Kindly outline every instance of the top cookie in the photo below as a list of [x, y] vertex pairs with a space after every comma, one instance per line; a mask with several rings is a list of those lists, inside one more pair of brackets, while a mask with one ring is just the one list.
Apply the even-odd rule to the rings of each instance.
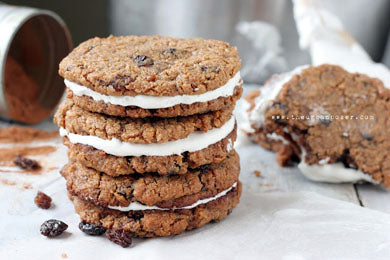
[[105, 95], [114, 96], [134, 96], [138, 95], [159, 96], [169, 96], [202, 94], [222, 86], [239, 71], [241, 64], [238, 54], [237, 49], [222, 41], [199, 39], [181, 39], [159, 36], [129, 36], [117, 37], [111, 36], [107, 38], [93, 38], [81, 44], [62, 60], [59, 67], [59, 74], [66, 79]]

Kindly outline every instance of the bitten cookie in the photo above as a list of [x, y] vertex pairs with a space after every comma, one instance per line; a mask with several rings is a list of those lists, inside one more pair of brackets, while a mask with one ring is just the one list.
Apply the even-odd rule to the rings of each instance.
[[315, 67], [299, 68], [290, 73], [272, 77], [258, 93], [254, 93], [248, 98], [250, 105], [249, 117], [253, 130], [250, 134], [264, 147], [277, 151], [281, 164], [285, 164], [290, 158], [297, 157], [301, 158], [298, 166], [303, 174], [313, 180], [331, 182], [356, 182], [361, 180], [376, 183], [384, 183], [385, 187], [390, 187], [390, 162], [387, 158], [390, 150], [390, 121], [387, 117], [390, 113], [390, 90], [384, 87], [380, 80], [356, 73], [352, 74], [337, 66], [325, 65]]

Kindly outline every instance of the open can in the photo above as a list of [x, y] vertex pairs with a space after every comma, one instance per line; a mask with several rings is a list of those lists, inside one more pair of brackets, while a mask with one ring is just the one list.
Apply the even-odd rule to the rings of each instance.
[[19, 7], [0, 3], [0, 117], [6, 119], [29, 124], [41, 122], [50, 116], [63, 95], [65, 87], [63, 80], [58, 74], [58, 64], [72, 49], [71, 36], [63, 20], [57, 15], [50, 11], [26, 7]]

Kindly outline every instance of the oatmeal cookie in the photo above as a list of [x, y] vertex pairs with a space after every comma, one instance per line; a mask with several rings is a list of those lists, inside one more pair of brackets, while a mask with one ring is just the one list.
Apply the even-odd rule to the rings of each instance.
[[152, 143], [163, 143], [185, 138], [190, 134], [196, 131], [207, 131], [214, 128], [219, 128], [225, 124], [232, 116], [233, 106], [227, 109], [196, 115], [186, 117], [164, 118], [148, 118], [140, 119], [113, 117], [87, 111], [74, 104], [72, 100], [66, 99], [60, 106], [55, 115], [54, 121], [61, 127], [65, 128], [68, 132], [81, 135], [94, 136], [109, 140], [115, 138], [123, 142], [147, 144]]
[[59, 74], [66, 79], [84, 86], [102, 94], [112, 96], [135, 96], [139, 94], [153, 96], [168, 96], [201, 94], [215, 89], [223, 85], [239, 71], [241, 64], [236, 48], [225, 42], [215, 40], [195, 39], [182, 39], [160, 36], [125, 36], [117, 37], [111, 36], [107, 38], [95, 38], [85, 41], [72, 51], [59, 65]]

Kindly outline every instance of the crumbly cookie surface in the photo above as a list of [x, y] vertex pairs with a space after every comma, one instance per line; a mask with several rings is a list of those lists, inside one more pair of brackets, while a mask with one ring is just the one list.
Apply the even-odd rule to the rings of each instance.
[[81, 135], [96, 136], [108, 140], [115, 138], [123, 142], [147, 144], [152, 143], [163, 143], [185, 138], [192, 133], [196, 131], [206, 131], [223, 126], [231, 117], [233, 106], [225, 110], [215, 111], [203, 114], [184, 117], [166, 118], [147, 118], [143, 119], [123, 118], [108, 116], [102, 114], [90, 112], [83, 109], [74, 104], [72, 100], [66, 99], [60, 106], [55, 115], [54, 121], [61, 127], [65, 128], [68, 132]]
[[107, 229], [122, 228], [133, 233], [135, 237], [158, 237], [163, 236], [176, 235], [192, 229], [199, 228], [212, 221], [219, 221], [225, 218], [239, 202], [241, 194], [241, 183], [238, 182], [237, 187], [233, 189], [224, 196], [204, 204], [202, 204], [192, 209], [187, 209], [164, 211], [159, 210], [137, 211], [123, 212], [100, 207], [96, 206], [92, 203], [83, 200], [75, 196], [69, 196], [73, 201], [76, 212], [80, 215], [81, 220], [98, 225], [100, 225]]
[[188, 104], [181, 104], [166, 108], [156, 109], [145, 109], [134, 106], [126, 106], [128, 107], [106, 103], [102, 101], [96, 101], [92, 98], [87, 96], [80, 96], [74, 95], [70, 89], [67, 90], [67, 95], [68, 99], [72, 99], [75, 104], [84, 109], [93, 112], [102, 113], [108, 115], [134, 118], [157, 117], [169, 117], [186, 116], [205, 113], [213, 111], [228, 109], [235, 106], [236, 101], [241, 97], [243, 89], [241, 85], [236, 87], [232, 96], [226, 97], [222, 97], [206, 102], [199, 102], [187, 105]]
[[107, 38], [95, 38], [85, 41], [76, 48], [60, 63], [59, 74], [64, 78], [106, 95], [119, 96], [126, 95], [133, 96], [137, 95], [166, 96], [201, 94], [219, 87], [223, 85], [239, 71], [241, 64], [236, 47], [231, 47], [228, 43], [215, 40], [195, 39], [182, 39], [160, 36], [127, 36], [117, 37], [111, 36]]
[[[360, 74], [352, 74], [337, 66], [327, 65], [316, 67], [310, 67], [294, 77], [284, 85], [273, 104], [267, 111], [265, 124], [260, 129], [256, 129], [255, 135], [260, 139], [268, 133], [276, 133], [287, 138], [294, 139], [295, 144], [289, 147], [294, 151], [291, 156], [296, 155], [296, 144], [305, 149], [306, 153], [305, 161], [309, 164], [318, 164], [320, 160], [325, 160], [329, 163], [341, 162], [348, 168], [358, 169], [371, 175], [374, 180], [384, 183], [386, 187], [390, 187], [390, 163], [388, 159], [390, 148], [390, 121], [388, 117], [390, 113], [390, 90], [385, 88], [380, 80]], [[298, 116], [310, 116], [304, 119], [297, 119]], [[314, 120], [309, 117], [319, 115], [318, 119]], [[275, 150], [280, 150], [280, 140], [279, 145]], [[332, 119], [328, 116], [339, 116]]]
[[180, 155], [162, 156], [119, 157], [108, 154], [101, 150], [96, 149], [91, 146], [79, 144], [74, 144], [69, 141], [67, 137], [63, 137], [63, 142], [68, 148], [68, 155], [71, 160], [77, 161], [87, 167], [90, 167], [112, 176], [117, 176], [131, 174], [141, 174], [149, 172], [155, 172], [162, 175], [185, 174], [190, 170], [207, 164], [215, 163], [219, 163], [225, 159], [230, 152], [236, 139], [237, 133], [236, 128], [226, 137], [220, 141], [205, 148], [199, 151], [191, 152], [186, 152]]
[[151, 173], [142, 175], [133, 175], [117, 177], [113, 177], [97, 171], [91, 168], [87, 168], [76, 162], [71, 162], [64, 166], [61, 172], [67, 183], [67, 188], [70, 193], [78, 197], [103, 207], [112, 206], [120, 206], [124, 207], [133, 202], [138, 202], [150, 206], [156, 206], [162, 208], [176, 208], [189, 206], [199, 200], [212, 197], [229, 188], [237, 181], [240, 170], [239, 163], [239, 158], [236, 152], [233, 151], [225, 160], [217, 164], [206, 165], [199, 168], [195, 169], [184, 175], [179, 175], [163, 176]]

